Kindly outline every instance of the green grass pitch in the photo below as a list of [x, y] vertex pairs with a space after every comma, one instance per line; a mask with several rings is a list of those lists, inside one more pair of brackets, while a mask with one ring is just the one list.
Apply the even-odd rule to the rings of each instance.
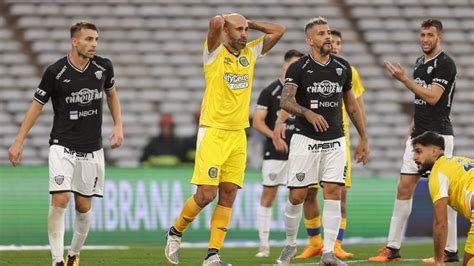
[[[164, 246], [157, 246], [147, 245], [145, 246], [131, 246], [129, 250], [102, 250], [98, 251], [88, 250], [81, 251], [81, 265], [170, 265], [164, 256]], [[350, 245], [344, 246], [346, 250], [355, 254], [355, 257], [349, 261], [349, 264], [360, 265], [423, 265], [420, 259], [432, 256], [433, 252], [433, 247], [431, 243], [426, 243], [422, 244], [404, 244], [401, 251], [402, 257], [402, 262], [385, 264], [383, 263], [369, 263], [365, 260], [370, 256], [374, 256], [382, 245], [378, 244], [362, 244]], [[221, 258], [225, 261], [234, 265], [273, 265], [282, 248], [280, 247], [271, 248], [271, 253], [269, 258], [254, 258], [257, 248], [224, 248], [221, 252]], [[0, 251], [0, 265], [51, 265], [50, 256], [49, 251]], [[206, 252], [206, 248], [182, 248], [180, 265], [201, 265]], [[293, 260], [294, 265], [319, 265], [319, 257], [314, 259], [300, 260]], [[453, 263], [447, 265], [461, 265], [461, 263]], [[459, 249], [463, 249], [463, 244], [460, 242]], [[299, 253], [304, 247], [299, 247]]]

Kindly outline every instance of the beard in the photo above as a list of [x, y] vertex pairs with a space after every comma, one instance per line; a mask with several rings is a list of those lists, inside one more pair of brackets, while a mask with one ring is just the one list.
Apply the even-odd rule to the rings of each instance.
[[239, 51], [243, 49], [244, 47], [245, 49], [246, 44], [247, 43], [243, 44], [238, 41], [240, 40], [232, 40], [232, 42], [230, 42], [230, 45], [235, 49]]
[[418, 173], [422, 175], [426, 173], [427, 172], [431, 171], [432, 167], [433, 167], [434, 163], [430, 162], [431, 163], [419, 164], [417, 162], [418, 168]]
[[323, 46], [319, 48], [319, 53], [321, 56], [325, 56], [329, 55], [332, 51], [332, 46], [329, 48], [325, 49], [324, 46], [323, 44]]

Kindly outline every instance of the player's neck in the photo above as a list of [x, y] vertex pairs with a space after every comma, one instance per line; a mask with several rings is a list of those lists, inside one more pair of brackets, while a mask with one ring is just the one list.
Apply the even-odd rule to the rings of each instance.
[[312, 49], [311, 54], [312, 59], [323, 65], [327, 64], [329, 62], [330, 58], [330, 54], [325, 55], [321, 55], [318, 51], [313, 50]]
[[434, 49], [429, 53], [425, 53], [424, 56], [424, 61], [426, 62], [436, 57], [442, 50], [443, 49], [439, 46], [435, 49]]
[[236, 56], [238, 56], [240, 52], [241, 51], [234, 48], [228, 43], [225, 43], [223, 44], [226, 49], [231, 53]]
[[69, 54], [69, 59], [73, 66], [77, 68], [77, 69], [84, 70], [84, 69], [88, 64], [90, 60], [90, 59], [86, 57], [80, 56], [77, 52], [71, 51]]

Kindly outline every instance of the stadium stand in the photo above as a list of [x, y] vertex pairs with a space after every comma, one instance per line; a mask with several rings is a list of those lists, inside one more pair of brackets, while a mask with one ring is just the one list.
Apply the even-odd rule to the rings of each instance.
[[[393, 176], [398, 174], [402, 152], [402, 141], [407, 129], [414, 95], [386, 75], [382, 62], [387, 59], [404, 64], [409, 72], [420, 52], [417, 33], [422, 20], [429, 16], [440, 17], [447, 28], [444, 42], [445, 50], [454, 57], [458, 65], [458, 83], [452, 114], [456, 137], [456, 153], [474, 157], [472, 105], [474, 101], [474, 92], [469, 88], [474, 79], [474, 16], [473, 2], [468, 0], [431, 1], [419, 0], [347, 0], [343, 1], [317, 0], [242, 0], [237, 4], [222, 0], [172, 0], [84, 1], [4, 0], [0, 20], [0, 131], [1, 149], [6, 150], [13, 139], [45, 67], [67, 53], [69, 46], [68, 30], [73, 21], [86, 18], [97, 24], [100, 30], [99, 54], [109, 58], [114, 62], [118, 89], [122, 102], [125, 142], [123, 148], [107, 154], [119, 166], [138, 166], [139, 155], [148, 138], [157, 134], [159, 113], [172, 112], [177, 123], [176, 132], [178, 136], [194, 135], [193, 113], [199, 109], [204, 87], [202, 71], [202, 45], [210, 19], [214, 14], [231, 11], [239, 12], [250, 18], [277, 21], [287, 26], [287, 32], [279, 44], [257, 64], [254, 82], [252, 109], [260, 91], [279, 75], [281, 58], [285, 50], [292, 48], [307, 51], [302, 28], [309, 18], [319, 15], [325, 16], [333, 27], [342, 30], [345, 42], [343, 50], [345, 56], [358, 70], [366, 89], [365, 97], [372, 157], [367, 167], [355, 166], [354, 175], [379, 176]], [[25, 147], [24, 165], [47, 164], [46, 138], [51, 126], [51, 115], [42, 115], [30, 135]], [[112, 126], [110, 114], [104, 113], [104, 137]], [[249, 160], [260, 160], [260, 150], [249, 150]], [[8, 164], [7, 152], [1, 152], [0, 164]], [[353, 145], [358, 138], [352, 129]], [[52, 113], [49, 103], [45, 112]]]

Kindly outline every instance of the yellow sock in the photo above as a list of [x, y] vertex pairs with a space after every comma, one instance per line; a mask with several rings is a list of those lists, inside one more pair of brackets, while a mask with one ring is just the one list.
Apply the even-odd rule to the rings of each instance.
[[343, 239], [347, 224], [347, 219], [343, 217], [342, 217], [341, 221], [337, 238], [335, 245], [339, 247], [341, 246]]
[[304, 219], [304, 223], [307, 231], [310, 246], [316, 247], [318, 246], [322, 243], [321, 230], [320, 232], [321, 226], [321, 216], [317, 216], [311, 219]]
[[174, 225], [173, 225], [176, 230], [180, 232], [184, 232], [190, 223], [192, 222], [202, 209], [203, 208], [199, 207], [194, 199], [194, 196], [190, 196], [184, 204], [183, 208], [181, 212]]
[[209, 245], [209, 249], [213, 248], [220, 250], [222, 246], [227, 233], [227, 229], [230, 222], [232, 212], [232, 208], [225, 207], [220, 205], [216, 205], [213, 215], [211, 219], [211, 233]]

